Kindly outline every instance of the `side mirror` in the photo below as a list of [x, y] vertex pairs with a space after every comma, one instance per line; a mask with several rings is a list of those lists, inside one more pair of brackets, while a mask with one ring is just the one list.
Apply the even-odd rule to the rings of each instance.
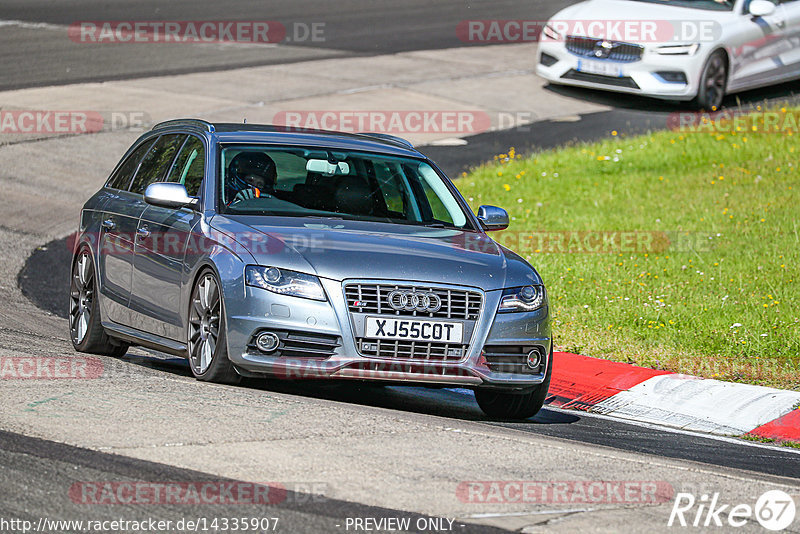
[[170, 208], [194, 207], [199, 202], [197, 198], [189, 196], [184, 185], [179, 183], [160, 182], [151, 184], [146, 188], [144, 197], [146, 202], [155, 206]]
[[755, 17], [762, 17], [771, 15], [775, 12], [776, 8], [775, 4], [768, 0], [752, 0], [749, 6], [749, 13]]
[[479, 207], [477, 214], [478, 219], [482, 225], [485, 231], [494, 231], [506, 229], [509, 225], [509, 217], [506, 211], [499, 207], [483, 205]]

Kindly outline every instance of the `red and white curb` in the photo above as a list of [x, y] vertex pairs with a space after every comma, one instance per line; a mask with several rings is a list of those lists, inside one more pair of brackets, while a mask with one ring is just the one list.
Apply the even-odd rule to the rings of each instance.
[[708, 379], [660, 371], [568, 353], [555, 353], [548, 401], [551, 406], [588, 411], [633, 421], [667, 426], [687, 430], [723, 435], [749, 435], [785, 441], [800, 441], [800, 392]]

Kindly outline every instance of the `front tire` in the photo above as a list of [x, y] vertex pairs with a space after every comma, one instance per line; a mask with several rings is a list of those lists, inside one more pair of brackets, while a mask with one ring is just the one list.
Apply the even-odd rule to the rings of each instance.
[[727, 89], [728, 73], [728, 65], [725, 53], [721, 51], [715, 51], [708, 59], [703, 69], [700, 79], [700, 85], [696, 96], [692, 103], [693, 107], [699, 110], [712, 111], [716, 111], [720, 109]]
[[70, 336], [75, 351], [121, 357], [127, 352], [129, 344], [110, 338], [102, 327], [96, 287], [97, 288], [94, 264], [90, 251], [87, 247], [82, 247], [74, 258], [70, 286], [70, 303], [69, 314]]
[[552, 373], [553, 360], [551, 347], [545, 379], [543, 383], [523, 393], [516, 393], [487, 389], [475, 389], [475, 395], [476, 401], [483, 412], [488, 416], [494, 419], [509, 420], [521, 420], [530, 418], [537, 414], [541, 409], [547, 396]]
[[227, 347], [225, 327], [224, 304], [218, 279], [212, 270], [206, 269], [198, 278], [192, 293], [188, 318], [188, 336], [189, 362], [192, 373], [197, 380], [219, 383], [237, 384], [241, 378], [237, 373], [227, 354]]

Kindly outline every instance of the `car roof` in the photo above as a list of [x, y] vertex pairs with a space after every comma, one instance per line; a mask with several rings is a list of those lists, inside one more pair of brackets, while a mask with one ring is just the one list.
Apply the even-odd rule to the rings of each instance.
[[219, 143], [246, 143], [308, 146], [335, 149], [374, 152], [392, 155], [425, 158], [422, 154], [414, 148], [412, 144], [404, 139], [386, 134], [372, 133], [352, 133], [298, 128], [274, 125], [239, 123], [213, 123], [195, 119], [179, 119], [160, 123], [154, 126], [152, 131], [174, 129], [201, 131], [211, 136]]

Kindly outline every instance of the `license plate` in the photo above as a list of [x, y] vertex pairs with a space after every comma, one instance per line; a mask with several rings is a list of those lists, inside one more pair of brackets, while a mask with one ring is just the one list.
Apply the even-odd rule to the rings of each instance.
[[428, 342], [461, 343], [463, 338], [463, 323], [407, 319], [381, 318], [369, 317], [366, 320], [366, 328], [365, 337], [369, 338], [399, 340], [410, 340]]
[[624, 74], [622, 69], [618, 64], [594, 61], [579, 60], [578, 63], [577, 70], [581, 72], [617, 77], [623, 77]]

